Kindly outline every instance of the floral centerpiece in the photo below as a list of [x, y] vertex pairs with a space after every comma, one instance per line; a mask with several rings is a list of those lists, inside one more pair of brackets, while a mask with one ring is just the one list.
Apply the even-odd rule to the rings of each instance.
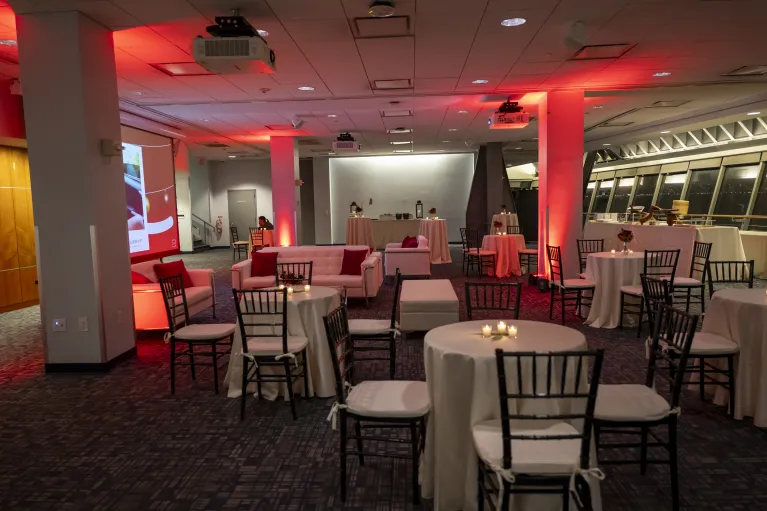
[[493, 226], [496, 230], [496, 234], [500, 234], [501, 230], [503, 227], [503, 223], [500, 221], [494, 221], [493, 224]]
[[297, 275], [293, 273], [289, 272], [282, 272], [279, 277], [280, 283], [281, 283], [287, 286], [292, 286], [301, 284], [304, 280], [304, 276], [300, 274]]
[[621, 229], [617, 237], [623, 244], [622, 253], [628, 253], [629, 251], [627, 244], [634, 240], [634, 235], [631, 230]]
[[358, 216], [362, 216], [363, 212], [363, 208], [359, 206], [357, 206], [355, 211]]

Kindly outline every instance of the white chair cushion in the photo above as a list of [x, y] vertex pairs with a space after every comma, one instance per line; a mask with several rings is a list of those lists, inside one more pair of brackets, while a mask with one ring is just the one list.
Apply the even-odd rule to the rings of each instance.
[[641, 297], [643, 292], [641, 285], [626, 285], [620, 287], [620, 292], [634, 296]]
[[[701, 286], [703, 285], [701, 281], [693, 278], [685, 277], [675, 277], [673, 283], [674, 287], [690, 287]], [[670, 280], [670, 277], [666, 276], [661, 278], [663, 280]]]
[[[258, 356], [275, 356], [283, 354], [283, 347], [281, 338], [259, 337], [255, 337], [248, 340], [247, 344], [249, 353]], [[288, 336], [287, 342], [289, 353], [298, 353], [305, 349], [308, 344], [308, 338], [299, 336]]]
[[234, 244], [232, 245], [239, 246], [245, 246], [249, 245], [249, 242], [247, 241], [237, 241], [232, 243]]
[[734, 342], [724, 337], [715, 334], [703, 332], [698, 332], [694, 334], [692, 346], [690, 353], [691, 356], [700, 355], [720, 355], [735, 354], [739, 352], [739, 346]]
[[644, 385], [632, 384], [624, 384], [608, 385], [600, 384], [598, 390], [595, 411], [595, 419], [609, 421], [652, 421], [662, 419], [670, 414], [670, 406], [666, 400], [652, 389]]
[[580, 278], [578, 279], [564, 279], [563, 284], [565, 288], [569, 289], [576, 288], [574, 289], [581, 288], [586, 288], [595, 287], [595, 283], [589, 280]]
[[236, 326], [235, 324], [193, 324], [182, 327], [174, 333], [174, 337], [178, 340], [216, 340], [226, 338], [234, 333]]
[[389, 332], [391, 324], [391, 320], [360, 319], [352, 319], [348, 321], [350, 335], [371, 335], [384, 334]]
[[[578, 462], [581, 443], [581, 439], [549, 440], [516, 440], [512, 441], [512, 472], [520, 474], [571, 474]], [[502, 467], [503, 447], [501, 420], [497, 419], [476, 424], [472, 429], [474, 443], [478, 456], [488, 464]], [[578, 434], [580, 432], [569, 424], [562, 422], [549, 422], [542, 425], [542, 421], [512, 421], [511, 426], [512, 434], [533, 436]]]
[[346, 404], [350, 413], [370, 417], [402, 418], [421, 417], [429, 412], [430, 406], [427, 383], [419, 381], [364, 381], [354, 386], [346, 399]]

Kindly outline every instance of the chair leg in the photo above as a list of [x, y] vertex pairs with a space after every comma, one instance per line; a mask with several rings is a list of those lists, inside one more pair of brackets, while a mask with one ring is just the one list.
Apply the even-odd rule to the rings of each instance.
[[394, 380], [396, 369], [396, 334], [391, 337], [390, 343], [390, 379]]
[[701, 287], [699, 288], [700, 294], [700, 299], [701, 313], [705, 313], [705, 296], [704, 289], [705, 288]]
[[347, 452], [346, 439], [347, 431], [346, 416], [344, 412], [339, 412], [340, 426], [340, 464], [341, 476], [340, 487], [341, 500], [343, 503], [346, 499], [347, 469], [346, 464]]
[[705, 358], [698, 358], [699, 368], [698, 366], [699, 374], [699, 396], [701, 401], [705, 400], [705, 391], [704, 387], [705, 383]]
[[565, 291], [562, 289], [560, 289], [561, 312], [561, 324], [565, 326]]
[[728, 362], [728, 368], [729, 392], [729, 409], [730, 415], [734, 418], [735, 403], [735, 399], [736, 383], [734, 371], [734, 356], [727, 356]]
[[256, 363], [255, 368], [255, 369], [257, 384], [257, 395], [259, 400], [263, 399], [262, 389], [262, 385], [260, 372], [260, 368]]
[[644, 301], [643, 297], [640, 297], [639, 312], [637, 331], [637, 338], [641, 337], [642, 326], [643, 322], [644, 310]]
[[553, 312], [554, 298], [555, 290], [553, 285], [551, 286], [550, 295], [550, 310], [549, 319], [553, 319]]
[[170, 368], [171, 390], [171, 395], [175, 394], [175, 358], [176, 360], [175, 351], [176, 351], [175, 344], [175, 339], [171, 336], [170, 345]]
[[648, 438], [648, 428], [642, 427], [641, 430], [641, 438], [640, 461], [640, 475], [646, 475], [647, 467], [647, 460]]
[[620, 313], [618, 329], [622, 329], [623, 327], [624, 308], [625, 302], [625, 297], [623, 293], [620, 293]]
[[217, 318], [216, 313], [216, 304], [215, 295], [213, 298], [212, 311], [212, 315], [215, 320]]
[[412, 462], [412, 480], [413, 502], [416, 506], [420, 502], [419, 487], [419, 476], [418, 472], [419, 468], [419, 460], [418, 437], [416, 420], [410, 423], [411, 448]]
[[190, 367], [191, 375], [192, 380], [196, 380], [196, 376], [195, 365], [194, 357], [193, 344], [191, 343], [187, 343], [188, 345], [189, 354], [188, 355], [190, 363]]
[[362, 437], [362, 433], [360, 421], [357, 418], [355, 421], [355, 434], [357, 438], [356, 442], [359, 462], [360, 466], [364, 466], [363, 443]]
[[248, 378], [248, 360], [246, 357], [242, 357], [243, 364], [242, 371], [241, 399], [240, 401], [241, 411], [241, 421], [244, 420], [246, 401], [247, 388]]
[[688, 287], [687, 289], [686, 298], [686, 312], [689, 313], [691, 297], [691, 293], [692, 289]]
[[307, 350], [304, 350], [303, 353], [302, 358], [304, 366], [303, 370], [304, 390], [304, 398], [309, 398], [309, 364], [307, 354], [308, 356]]
[[287, 390], [289, 398], [293, 420], [297, 420], [297, 415], [295, 405], [295, 399], [293, 389], [293, 382], [291, 372], [290, 362], [287, 358], [284, 363], [284, 367], [286, 374], [287, 386]]
[[212, 348], [213, 371], [214, 385], [215, 394], [219, 394], [218, 368], [216, 346], [218, 340], [212, 342], [211, 348]]
[[563, 501], [562, 510], [565, 511], [569, 511], [570, 498], [569, 489], [569, 485], [567, 485], [563, 487], [562, 497]]
[[677, 452], [677, 421], [674, 416], [669, 424], [669, 456], [671, 480], [672, 502], [672, 511], [679, 511], [679, 492], [678, 475]]
[[581, 318], [581, 309], [582, 291], [578, 289], [577, 293], [576, 304], [576, 313], [579, 318]]
[[484, 511], [484, 507], [485, 501], [483, 487], [484, 480], [481, 467], [482, 460], [477, 459], [477, 511]]

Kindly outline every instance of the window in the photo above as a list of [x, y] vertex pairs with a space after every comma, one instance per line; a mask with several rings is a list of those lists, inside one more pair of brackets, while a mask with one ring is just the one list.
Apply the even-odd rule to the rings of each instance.
[[[752, 213], [752, 215], [758, 215], [767, 216], [767, 180], [763, 177], [758, 190], [756, 199]], [[750, 221], [749, 230], [767, 231], [767, 219], [751, 219]]]
[[588, 213], [589, 208], [592, 196], [595, 188], [596, 182], [589, 182], [583, 199], [583, 212]]
[[[719, 215], [745, 215], [747, 210], [754, 184], [758, 174], [759, 165], [751, 165], [747, 166], [735, 166], [726, 168], [723, 180], [714, 210], [714, 214]], [[715, 218], [713, 222], [717, 225], [731, 225], [740, 227], [744, 219], [719, 218]]]
[[592, 213], [605, 213], [607, 210], [607, 206], [609, 201], [611, 190], [614, 184], [615, 180], [605, 180], [599, 182], [598, 188], [594, 200], [594, 205], [592, 209]]
[[610, 213], [626, 213], [629, 203], [631, 193], [635, 180], [634, 176], [627, 178], [622, 178], [618, 180], [617, 187], [613, 195], [613, 199], [610, 205]]
[[658, 198], [657, 205], [664, 209], [671, 209], [673, 205], [673, 201], [680, 199], [686, 178], [686, 173], [678, 173], [676, 174], [669, 174], [662, 176], [663, 180], [661, 184], [661, 187]]
[[651, 205], [659, 175], [647, 175], [645, 176], [639, 176], [633, 202], [633, 206], [642, 206], [646, 209]]
[[715, 188], [719, 172], [718, 168], [712, 169], [704, 169], [692, 171], [686, 198], [689, 202], [688, 214], [708, 214]]

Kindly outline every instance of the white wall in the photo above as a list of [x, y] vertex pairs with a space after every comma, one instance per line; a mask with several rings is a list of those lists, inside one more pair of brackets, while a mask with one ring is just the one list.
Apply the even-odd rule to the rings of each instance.
[[325, 157], [315, 157], [313, 162], [314, 208], [315, 232], [315, 242], [318, 244], [332, 244], [331, 225], [330, 181], [329, 170], [329, 158]]
[[[333, 243], [345, 243], [346, 221], [352, 200], [363, 207], [366, 215], [375, 218], [384, 213], [408, 212], [415, 215], [415, 202], [420, 199], [424, 205], [424, 216], [432, 206], [437, 208], [437, 215], [448, 220], [448, 238], [452, 241], [460, 240], [459, 228], [465, 227], [465, 214], [474, 171], [474, 157], [472, 153], [462, 154], [383, 156], [335, 158], [330, 160], [330, 184], [332, 236]], [[373, 205], [368, 204], [372, 197]]]
[[211, 224], [210, 199], [210, 181], [209, 164], [206, 159], [189, 155], [189, 184], [191, 200], [191, 213], [201, 218]]
[[218, 162], [210, 162], [210, 213], [211, 223], [215, 226], [218, 215], [222, 217], [223, 228], [221, 234], [216, 234], [212, 242], [212, 246], [229, 246], [230, 242], [228, 210], [228, 190], [244, 190], [255, 189], [257, 213], [271, 219], [273, 218], [271, 177], [271, 169], [270, 160], [250, 160]]

